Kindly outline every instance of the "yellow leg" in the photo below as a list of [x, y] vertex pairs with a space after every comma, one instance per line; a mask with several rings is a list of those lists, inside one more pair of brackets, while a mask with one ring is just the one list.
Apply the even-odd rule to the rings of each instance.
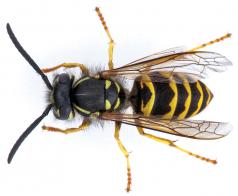
[[232, 34], [228, 33], [227, 34], [223, 36], [208, 42], [200, 45], [189, 50], [189, 51], [193, 52], [191, 51], [196, 51], [200, 49], [205, 48], [205, 47], [221, 41], [223, 41], [223, 40], [231, 37], [231, 35]]
[[42, 129], [45, 130], [54, 132], [58, 132], [66, 134], [73, 133], [84, 130], [90, 125], [90, 120], [88, 119], [84, 119], [81, 125], [77, 128], [70, 128], [63, 130], [63, 129], [47, 126], [42, 126]]
[[114, 136], [117, 142], [120, 149], [124, 155], [126, 159], [127, 163], [127, 174], [128, 178], [127, 179], [127, 186], [126, 191], [128, 192], [130, 191], [131, 183], [131, 171], [129, 159], [129, 154], [128, 152], [122, 143], [119, 137], [120, 127], [121, 129], [121, 123], [119, 122], [115, 122], [115, 131]]
[[139, 133], [144, 136], [154, 140], [170, 146], [175, 148], [189, 155], [204, 161], [206, 161], [210, 163], [216, 164], [217, 162], [218, 161], [214, 160], [201, 156], [197, 154], [195, 154], [174, 144], [174, 142], [170, 140], [158, 137], [144, 132], [143, 128], [139, 127], [137, 127]]
[[67, 68], [76, 68], [76, 67], [80, 68], [82, 72], [86, 75], [89, 75], [89, 71], [85, 65], [78, 63], [65, 63], [49, 68], [45, 68], [41, 70], [45, 73], [48, 73], [56, 70], [62, 67]]
[[96, 7], [95, 10], [97, 13], [101, 22], [108, 37], [110, 42], [109, 43], [108, 53], [109, 55], [109, 61], [108, 63], [109, 69], [113, 69], [113, 56], [114, 42], [109, 31], [103, 16], [98, 7]]

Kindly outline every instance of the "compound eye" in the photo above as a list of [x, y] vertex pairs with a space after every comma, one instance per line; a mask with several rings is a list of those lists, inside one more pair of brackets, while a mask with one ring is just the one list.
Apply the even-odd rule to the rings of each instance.
[[67, 74], [61, 74], [58, 80], [59, 82], [59, 83], [63, 84], [67, 84], [70, 83], [70, 76]]

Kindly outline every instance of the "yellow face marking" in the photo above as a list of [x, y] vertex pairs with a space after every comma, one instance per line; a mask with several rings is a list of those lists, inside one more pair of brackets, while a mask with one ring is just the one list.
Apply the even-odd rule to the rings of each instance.
[[116, 86], [118, 94], [120, 91], [120, 86], [115, 82], [114, 82]]
[[105, 102], [105, 106], [106, 110], [110, 110], [111, 108], [111, 104], [109, 100], [106, 100]]
[[181, 113], [179, 115], [177, 119], [181, 120], [185, 118], [188, 112], [190, 104], [191, 104], [191, 100], [192, 96], [191, 89], [188, 81], [185, 77], [184, 80], [183, 84], [188, 94], [187, 98], [185, 102], [185, 106], [184, 104], [185, 108], [184, 111]]
[[174, 94], [174, 96], [171, 101], [169, 105], [170, 105], [170, 111], [161, 118], [166, 119], [171, 119], [173, 116], [176, 109], [178, 98], [178, 92], [176, 82], [173, 80], [172, 79], [169, 83], [170, 88], [173, 90]]
[[72, 111], [71, 111], [68, 117], [68, 120], [72, 120], [74, 116]]
[[106, 80], [105, 84], [105, 88], [108, 89], [109, 89], [111, 85], [111, 81], [110, 80]]
[[91, 112], [84, 109], [80, 107], [75, 104], [73, 104], [74, 107], [81, 112], [89, 115]]
[[90, 77], [86, 77], [82, 79], [81, 79], [73, 85], [73, 87], [77, 86], [79, 84], [84, 81], [88, 80], [89, 78]]
[[141, 81], [141, 86], [146, 85], [149, 89], [151, 93], [151, 96], [149, 100], [146, 104], [145, 107], [143, 102], [142, 100], [141, 106], [141, 110], [145, 116], [149, 116], [150, 115], [154, 104], [155, 98], [155, 90], [152, 82], [150, 82], [151, 81], [149, 77], [150, 76], [143, 76], [144, 79], [145, 77], [145, 81], [150, 81], [148, 82], [145, 82]]
[[55, 112], [55, 115], [58, 117], [60, 117], [60, 110], [58, 108]]
[[203, 100], [203, 93], [202, 88], [199, 81], [197, 81], [196, 84], [196, 86], [200, 94], [200, 98], [197, 105], [197, 109], [193, 112], [191, 116], [193, 116], [197, 114], [201, 107]]
[[117, 98], [117, 101], [114, 107], [114, 109], [117, 109], [120, 105], [120, 100], [121, 99]]

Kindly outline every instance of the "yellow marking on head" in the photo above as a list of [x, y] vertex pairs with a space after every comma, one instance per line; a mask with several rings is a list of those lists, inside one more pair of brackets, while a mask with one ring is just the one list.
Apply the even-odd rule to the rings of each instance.
[[117, 98], [116, 105], [115, 103], [114, 109], [117, 109], [120, 105], [120, 98]]
[[149, 116], [151, 113], [155, 100], [155, 91], [154, 86], [149, 77], [150, 76], [145, 75], [147, 76], [142, 76], [146, 79], [143, 81], [147, 81], [149, 82], [145, 82], [141, 81], [141, 86], [146, 85], [149, 89], [151, 93], [151, 96], [149, 100], [146, 104], [145, 107], [142, 99], [141, 106], [141, 110], [145, 116]]
[[105, 88], [108, 89], [110, 88], [112, 82], [110, 80], [106, 80], [105, 84]]
[[58, 109], [56, 109], [55, 113], [57, 117], [60, 117], [60, 110]]
[[84, 81], [88, 80], [89, 78], [90, 80], [90, 77], [87, 77], [83, 78], [77, 81], [73, 86], [73, 87], [77, 87], [76, 86]]
[[73, 104], [73, 108], [74, 107], [81, 112], [89, 115], [91, 112], [80, 107], [75, 104]]
[[183, 83], [183, 84], [188, 94], [187, 98], [185, 102], [185, 106], [184, 104], [185, 108], [184, 110], [182, 113], [181, 112], [177, 118], [179, 120], [181, 120], [185, 118], [187, 114], [191, 103], [192, 95], [191, 89], [188, 81], [185, 77]]
[[163, 116], [162, 118], [165, 119], [172, 119], [175, 111], [176, 109], [178, 98], [178, 91], [176, 83], [172, 78], [169, 83], [170, 88], [171, 88], [174, 93], [174, 95], [169, 105], [170, 105], [170, 111], [164, 115]]
[[69, 115], [67, 120], [72, 120], [74, 116], [72, 110]]
[[109, 100], [106, 100], [105, 102], [105, 106], [106, 110], [112, 109], [111, 108], [111, 104]]
[[118, 83], [116, 82], [113, 83], [116, 85], [117, 90], [118, 94], [120, 91], [120, 87]]

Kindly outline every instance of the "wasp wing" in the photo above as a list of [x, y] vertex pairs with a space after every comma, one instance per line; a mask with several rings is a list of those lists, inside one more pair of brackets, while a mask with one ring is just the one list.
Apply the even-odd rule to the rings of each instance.
[[[226, 70], [228, 66], [233, 65], [227, 58], [220, 54], [213, 52], [198, 51], [186, 52], [180, 52], [176, 53], [176, 50], [167, 52], [157, 53], [132, 62], [122, 67], [114, 69], [101, 72], [102, 77], [115, 77], [117, 76], [124, 77], [128, 79], [132, 79], [147, 80], [148, 77], [142, 77], [148, 75], [152, 81], [169, 80], [173, 78], [179, 73], [185, 75], [189, 76], [192, 80], [196, 80], [205, 78], [212, 72], [222, 72]], [[167, 77], [161, 77], [158, 73], [166, 73]], [[177, 82], [184, 82], [180, 78]]]
[[199, 120], [162, 120], [158, 117], [154, 116], [149, 116], [149, 117], [142, 115], [136, 114], [132, 114], [112, 113], [107, 112], [102, 114], [100, 118], [104, 120], [108, 120], [120, 122], [131, 125], [141, 127], [158, 131], [175, 135], [180, 136], [196, 139], [202, 139], [206, 140], [213, 139], [217, 139], [226, 136], [230, 132], [232, 128], [231, 128], [230, 124], [223, 122], [219, 122]]

